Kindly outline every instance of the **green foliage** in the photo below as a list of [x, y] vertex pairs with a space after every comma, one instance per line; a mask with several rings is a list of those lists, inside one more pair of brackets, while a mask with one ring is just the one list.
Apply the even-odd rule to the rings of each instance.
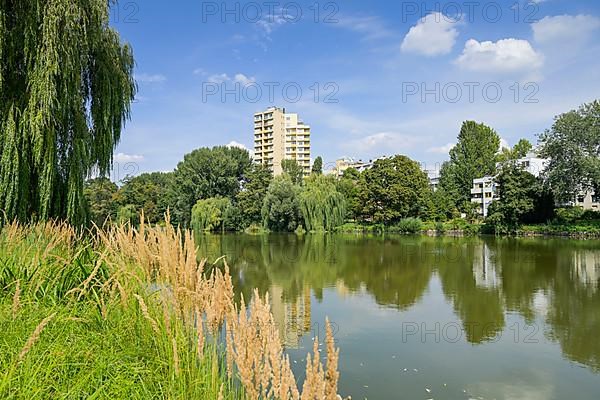
[[109, 180], [108, 178], [100, 177], [86, 181], [84, 189], [84, 195], [89, 208], [89, 216], [91, 221], [99, 227], [105, 224], [107, 221], [112, 220], [116, 217], [117, 207], [115, 199], [118, 189], [117, 185]]
[[263, 202], [272, 179], [272, 175], [269, 169], [264, 165], [253, 164], [245, 176], [242, 190], [236, 196], [236, 201], [242, 214], [242, 227], [248, 227], [253, 224], [262, 224], [262, 216], [261, 212]]
[[184, 156], [184, 160], [179, 163], [174, 174], [174, 182], [176, 202], [174, 212], [176, 221], [189, 228], [191, 220], [191, 210], [198, 200], [216, 197], [234, 198], [240, 190], [241, 183], [251, 166], [251, 160], [247, 151], [236, 147], [219, 146], [211, 149], [207, 148], [200, 148]]
[[496, 227], [496, 232], [501, 233], [514, 232], [520, 225], [526, 215], [531, 213], [535, 210], [536, 204], [536, 199], [541, 190], [541, 183], [531, 174], [511, 163], [503, 165], [501, 172], [497, 177], [497, 181], [500, 200], [495, 201], [490, 205], [489, 212], [489, 216], [486, 222]]
[[338, 192], [334, 178], [313, 174], [305, 180], [304, 185], [299, 192], [298, 201], [301, 213], [304, 221], [304, 225], [308, 231], [331, 231], [338, 226], [343, 224], [346, 214], [346, 201], [343, 194]]
[[0, 207], [9, 219], [16, 218], [23, 221], [31, 219], [65, 218], [74, 223], [83, 223], [87, 217], [84, 193], [84, 179], [95, 171], [105, 177], [111, 168], [113, 151], [119, 142], [123, 125], [130, 115], [130, 105], [137, 91], [133, 76], [134, 61], [131, 46], [121, 43], [118, 33], [109, 26], [109, 1], [32, 0], [28, 1], [0, 1]]
[[222, 231], [226, 229], [226, 224], [232, 220], [235, 216], [235, 212], [229, 199], [217, 197], [218, 198], [212, 198], [200, 200], [196, 203], [192, 209], [191, 226], [195, 232], [202, 232], [220, 230]]
[[143, 209], [145, 221], [154, 224], [159, 223], [165, 219], [165, 215], [168, 209], [172, 209], [175, 203], [174, 194], [174, 173], [168, 173], [156, 172], [152, 173], [145, 173], [135, 177], [126, 177], [123, 181], [123, 185], [115, 196], [117, 204], [134, 206], [136, 214], [140, 214]]
[[123, 206], [119, 207], [117, 214], [117, 223], [122, 224], [130, 224], [136, 226], [140, 223], [140, 216], [137, 211], [136, 206], [132, 204], [128, 204]]
[[583, 219], [584, 211], [582, 207], [563, 207], [556, 210], [556, 221], [559, 223], [565, 223], [567, 224], [576, 222]]
[[579, 109], [568, 112], [557, 117], [551, 129], [542, 134], [540, 138], [541, 149], [540, 154], [544, 157], [551, 158], [547, 170], [547, 180], [557, 200], [561, 202], [572, 201], [575, 195], [580, 191], [584, 191], [600, 187], [600, 100], [582, 105]]
[[300, 165], [296, 160], [286, 159], [282, 161], [281, 165], [282, 167], [283, 173], [287, 175], [291, 180], [293, 184], [300, 185], [303, 183], [304, 173], [303, 169]]
[[460, 215], [454, 203], [453, 198], [446, 190], [440, 188], [432, 194], [432, 206], [429, 212], [429, 219], [436, 221], [446, 221], [453, 218], [457, 217]]
[[444, 223], [442, 222], [436, 222], [435, 225], [435, 229], [438, 234], [442, 234], [446, 232], [446, 227]]
[[515, 160], [526, 157], [529, 152], [533, 149], [533, 145], [526, 139], [520, 139], [518, 143], [514, 145], [512, 149], [502, 148], [502, 151], [498, 158], [498, 161], [502, 162], [506, 161]]
[[341, 178], [337, 182], [337, 189], [344, 197], [346, 200], [347, 208], [346, 219], [357, 220], [362, 216], [362, 211], [363, 207], [360, 195], [360, 173], [354, 168], [347, 168], [344, 172]]
[[315, 174], [322, 174], [323, 165], [323, 161], [321, 156], [318, 156], [314, 161], [312, 168], [312, 173]]
[[420, 233], [422, 229], [423, 225], [422, 221], [418, 218], [409, 217], [411, 218], [404, 218], [399, 221], [394, 227], [393, 231], [396, 231], [402, 233], [409, 234], [413, 234]]
[[495, 174], [497, 155], [500, 144], [500, 139], [497, 133], [491, 128], [483, 124], [479, 124], [473, 121], [465, 121], [461, 128], [456, 146], [450, 150], [450, 161], [441, 168], [440, 187], [453, 197], [455, 205], [459, 207], [464, 204], [470, 203], [470, 190], [472, 186], [473, 179]]
[[300, 222], [301, 218], [297, 195], [298, 189], [292, 182], [289, 176], [283, 175], [274, 179], [270, 185], [264, 200], [262, 210], [263, 224], [265, 228], [273, 231], [292, 232], [296, 229]]
[[425, 213], [430, 203], [431, 190], [427, 176], [418, 163], [403, 155], [399, 155], [392, 158], [377, 160], [372, 168], [361, 174], [360, 189], [360, 198], [363, 205], [363, 214], [374, 222], [378, 223], [391, 224], [407, 217], [416, 217]]

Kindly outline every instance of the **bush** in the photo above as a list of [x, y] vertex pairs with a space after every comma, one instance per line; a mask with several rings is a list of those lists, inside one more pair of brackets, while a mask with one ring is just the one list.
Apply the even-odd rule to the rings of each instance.
[[421, 232], [421, 230], [423, 225], [422, 221], [418, 218], [404, 218], [399, 221], [396, 225], [394, 230], [403, 233], [410, 233], [412, 234]]
[[572, 223], [582, 218], [584, 214], [583, 208], [579, 207], [563, 207], [565, 208], [560, 208], [556, 210], [556, 218], [557, 222], [562, 223]]
[[584, 221], [599, 221], [600, 219], [600, 213], [599, 211], [589, 210], [585, 210], [582, 215], [580, 219]]
[[446, 228], [443, 222], [436, 222], [435, 225], [435, 231], [440, 234], [442, 234], [446, 232]]

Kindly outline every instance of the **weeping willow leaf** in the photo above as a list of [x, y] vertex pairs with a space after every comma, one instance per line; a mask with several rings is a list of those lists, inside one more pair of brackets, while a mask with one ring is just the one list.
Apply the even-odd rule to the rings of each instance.
[[300, 210], [305, 223], [305, 226], [308, 231], [330, 231], [343, 224], [346, 213], [346, 200], [343, 194], [337, 191], [335, 182], [332, 178], [321, 175], [314, 174], [305, 180], [301, 191], [299, 197]]
[[85, 218], [85, 207], [83, 193], [84, 180], [93, 170], [106, 175], [111, 168], [113, 152], [119, 141], [123, 125], [130, 116], [130, 105], [135, 95], [136, 87], [133, 77], [134, 62], [131, 47], [121, 43], [118, 33], [109, 27], [109, 6], [115, 2], [104, 0], [0, 0], [0, 148], [2, 156], [0, 162], [0, 207], [10, 219], [61, 218], [80, 224]]

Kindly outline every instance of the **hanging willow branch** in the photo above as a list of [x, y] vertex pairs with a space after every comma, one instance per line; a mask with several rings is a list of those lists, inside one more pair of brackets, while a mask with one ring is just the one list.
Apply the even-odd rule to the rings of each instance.
[[9, 219], [63, 218], [79, 224], [85, 217], [85, 206], [83, 194], [83, 180], [95, 170], [104, 176], [111, 168], [113, 151], [119, 141], [123, 125], [130, 115], [130, 105], [136, 93], [136, 86], [133, 77], [134, 61], [131, 48], [121, 43], [118, 33], [109, 27], [109, 7], [113, 0], [0, 0], [0, 207]]
[[318, 231], [322, 230], [331, 231], [336, 227], [343, 224], [346, 212], [346, 200], [343, 194], [337, 191], [334, 181], [328, 177], [314, 174], [305, 180], [302, 190], [299, 196], [300, 209], [304, 220], [307, 231]]

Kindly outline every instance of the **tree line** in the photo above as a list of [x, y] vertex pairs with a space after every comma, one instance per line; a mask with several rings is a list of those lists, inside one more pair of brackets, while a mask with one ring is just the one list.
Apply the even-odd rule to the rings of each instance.
[[349, 167], [339, 179], [322, 174], [322, 158], [316, 158], [310, 177], [304, 177], [302, 169], [293, 159], [282, 162], [283, 175], [273, 178], [267, 167], [253, 163], [249, 153], [244, 149], [221, 146], [197, 149], [186, 155], [172, 173], [148, 173], [125, 179], [120, 187], [105, 178], [97, 178], [87, 182], [85, 188], [91, 219], [98, 225], [108, 220], [137, 223], [142, 209], [148, 222], [160, 224], [168, 210], [172, 222], [199, 231], [231, 231], [268, 229], [274, 231], [332, 231], [346, 222], [396, 226], [411, 218], [426, 221], [444, 222], [464, 216], [470, 221], [477, 220], [476, 204], [471, 202], [472, 180], [488, 175], [496, 178], [500, 200], [492, 202], [485, 223], [497, 232], [511, 232], [524, 223], [543, 223], [555, 217], [555, 204], [564, 204], [582, 190], [593, 190], [599, 184], [600, 102], [594, 102], [557, 117], [552, 127], [539, 136], [537, 155], [551, 159], [547, 170], [536, 178], [515, 161], [532, 151], [533, 145], [523, 138], [511, 148], [501, 148], [499, 135], [490, 126], [472, 121], [464, 122], [447, 161], [441, 166], [439, 188], [433, 191], [426, 173], [419, 163], [402, 154], [375, 161], [372, 168], [361, 172]]

